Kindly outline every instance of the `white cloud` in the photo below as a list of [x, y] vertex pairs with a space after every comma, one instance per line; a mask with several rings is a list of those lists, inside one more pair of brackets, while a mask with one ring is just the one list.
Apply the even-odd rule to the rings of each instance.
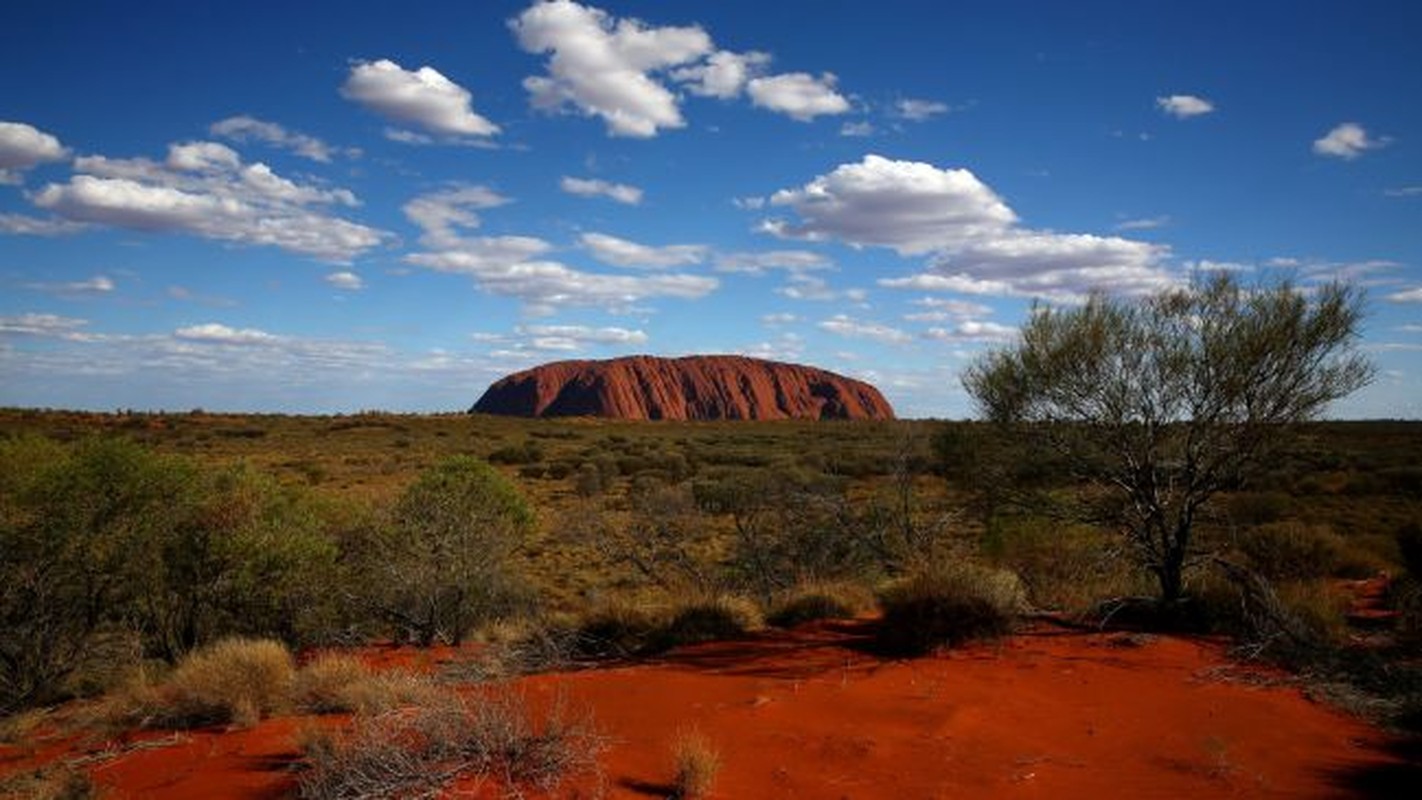
[[325, 282], [337, 289], [348, 291], [357, 291], [363, 289], [365, 285], [362, 278], [356, 273], [349, 271], [339, 271], [328, 274], [324, 277]]
[[826, 281], [816, 276], [796, 272], [789, 275], [785, 284], [774, 291], [792, 300], [820, 302], [826, 302], [840, 299], [841, 294], [829, 286]]
[[1380, 138], [1370, 137], [1366, 130], [1359, 124], [1352, 122], [1346, 122], [1336, 126], [1324, 136], [1313, 142], [1312, 149], [1315, 154], [1351, 160], [1360, 156], [1366, 151], [1383, 147], [1391, 141], [1386, 137]]
[[610, 135], [643, 138], [656, 136], [661, 130], [685, 127], [676, 96], [653, 75], [678, 66], [688, 65], [713, 51], [712, 39], [699, 27], [651, 27], [636, 19], [615, 19], [603, 10], [564, 0], [534, 3], [510, 23], [521, 47], [529, 53], [549, 53], [546, 76], [529, 76], [523, 83], [535, 108], [554, 112], [571, 105], [585, 115], [602, 118]]
[[42, 218], [10, 213], [0, 213], [0, 233], [18, 235], [52, 236], [72, 234], [84, 230], [87, 226], [83, 224], [56, 218]]
[[941, 170], [927, 163], [892, 160], [870, 154], [858, 163], [844, 164], [800, 188], [775, 191], [770, 204], [792, 208], [803, 221], [797, 225], [771, 221], [768, 229], [780, 236], [813, 240], [838, 239], [854, 245], [883, 245], [906, 255], [916, 255], [957, 246], [1003, 230], [1018, 218], [996, 194], [967, 169]]
[[610, 275], [578, 271], [553, 261], [538, 258], [552, 249], [552, 245], [538, 238], [518, 236], [464, 237], [459, 229], [476, 227], [478, 220], [467, 207], [487, 208], [503, 199], [491, 194], [473, 193], [461, 203], [451, 203], [446, 193], [436, 193], [406, 203], [406, 214], [426, 231], [420, 241], [429, 249], [404, 257], [406, 263], [438, 271], [471, 276], [481, 290], [498, 295], [521, 299], [531, 313], [546, 314], [561, 306], [587, 306], [629, 311], [640, 302], [651, 297], [700, 298], [715, 290], [720, 284], [715, 278], [678, 274], [660, 274], [644, 276]]
[[709, 56], [703, 63], [680, 68], [672, 72], [672, 77], [681, 82], [695, 95], [731, 99], [740, 95], [748, 81], [763, 70], [771, 62], [771, 56], [766, 53], [753, 51], [744, 53], [717, 51]]
[[624, 268], [664, 269], [674, 267], [701, 263], [707, 256], [708, 248], [703, 245], [687, 244], [659, 246], [649, 246], [601, 233], [592, 232], [581, 234], [579, 244], [596, 259], [604, 263]]
[[1417, 186], [1407, 186], [1388, 189], [1384, 191], [1385, 195], [1391, 197], [1407, 197], [1422, 196], [1422, 186]]
[[69, 338], [76, 334], [78, 329], [89, 324], [86, 320], [45, 313], [25, 313], [17, 315], [0, 316], [0, 335], [16, 335], [58, 338]]
[[209, 134], [241, 143], [252, 141], [260, 142], [279, 149], [287, 150], [301, 157], [328, 164], [338, 151], [348, 156], [353, 156], [357, 151], [350, 150], [340, 151], [316, 137], [289, 130], [276, 123], [265, 121], [246, 115], [239, 115], [222, 120], [209, 126]]
[[228, 345], [264, 345], [278, 343], [279, 337], [259, 329], [245, 328], [238, 329], [219, 323], [205, 323], [177, 329], [173, 335], [177, 339], [195, 342]]
[[840, 135], [846, 137], [866, 137], [871, 136], [877, 131], [871, 122], [867, 121], [847, 122], [840, 127]]
[[113, 292], [116, 288], [115, 282], [107, 276], [100, 274], [85, 280], [53, 283], [32, 283], [24, 285], [29, 289], [63, 295], [105, 294]]
[[763, 315], [761, 318], [762, 323], [771, 326], [777, 326], [795, 323], [799, 321], [800, 317], [792, 313], [784, 312]]
[[827, 72], [817, 78], [807, 73], [796, 72], [751, 79], [747, 85], [747, 91], [754, 105], [789, 116], [797, 121], [806, 122], [812, 121], [816, 116], [847, 113], [850, 109], [849, 101], [835, 90], [836, 76]]
[[638, 205], [643, 197], [643, 190], [632, 185], [613, 183], [599, 179], [587, 179], [565, 176], [560, 180], [560, 188], [566, 193], [583, 197], [605, 197], [626, 205]]
[[1171, 221], [1170, 215], [1161, 215], [1155, 217], [1131, 219], [1125, 220], [1115, 225], [1115, 229], [1120, 231], [1143, 230], [1148, 230], [1160, 228], [1168, 225]]
[[931, 297], [924, 297], [909, 302], [909, 304], [926, 309], [924, 311], [905, 314], [904, 319], [912, 321], [929, 322], [942, 322], [950, 320], [964, 320], [987, 316], [993, 313], [993, 309], [985, 304], [962, 300]]
[[797, 272], [832, 269], [832, 264], [826, 257], [816, 252], [804, 250], [774, 250], [770, 251], [725, 253], [718, 255], [715, 260], [715, 267], [719, 272], [759, 275], [773, 269]]
[[909, 334], [899, 329], [879, 323], [859, 321], [847, 315], [839, 314], [817, 324], [818, 328], [842, 337], [868, 339], [889, 344], [902, 344], [913, 340]]
[[477, 212], [507, 204], [510, 200], [487, 187], [480, 185], [459, 184], [447, 189], [415, 197], [402, 206], [403, 214], [423, 230], [421, 242], [429, 247], [436, 248], [442, 247], [447, 243], [461, 241], [460, 229], [475, 229], [482, 223]]
[[516, 329], [519, 334], [530, 337], [529, 346], [538, 350], [573, 351], [581, 350], [590, 345], [641, 345], [649, 341], [645, 331], [613, 327], [596, 328], [577, 325], [524, 325]]
[[1018, 328], [988, 321], [974, 320], [965, 320], [951, 328], [935, 327], [930, 328], [921, 335], [924, 339], [959, 343], [974, 342], [982, 342], [1003, 343], [1013, 341], [1017, 335]]
[[110, 159], [99, 155], [75, 159], [76, 174], [63, 184], [50, 183], [32, 197], [34, 203], [71, 222], [99, 224], [152, 232], [183, 232], [207, 238], [250, 245], [268, 245], [331, 262], [346, 263], [379, 244], [387, 237], [381, 231], [332, 215], [324, 207], [335, 205], [353, 206], [359, 203], [351, 191], [299, 184], [278, 175], [263, 163], [244, 165], [230, 148], [214, 142], [188, 142], [171, 145], [164, 164], [145, 159]]
[[1422, 287], [1418, 287], [1401, 291], [1388, 295], [1386, 299], [1392, 302], [1399, 303], [1422, 303]]
[[17, 184], [21, 182], [20, 174], [24, 171], [43, 163], [63, 160], [69, 153], [57, 138], [30, 125], [18, 122], [0, 121], [0, 184]]
[[1167, 96], [1156, 97], [1156, 105], [1165, 113], [1178, 119], [1186, 119], [1211, 113], [1215, 110], [1214, 104], [1209, 100], [1192, 95], [1179, 94]]
[[424, 66], [414, 71], [406, 70], [392, 60], [383, 59], [373, 62], [359, 62], [353, 65], [346, 81], [340, 91], [343, 96], [392, 121], [417, 126], [427, 132], [444, 137], [488, 137], [499, 133], [499, 127], [473, 111], [470, 92], [430, 66]]
[[894, 108], [895, 116], [915, 122], [924, 121], [938, 115], [947, 113], [952, 109], [949, 105], [937, 101], [905, 98], [896, 102]]
[[770, 220], [763, 229], [782, 237], [842, 241], [855, 246], [876, 245], [892, 248], [904, 256], [932, 254], [929, 271], [913, 277], [879, 280], [880, 286], [985, 294], [1029, 295], [1071, 299], [1099, 287], [1124, 292], [1149, 292], [1170, 284], [1173, 280], [1160, 265], [1169, 251], [1163, 246], [1114, 237], [1031, 230], [1020, 226], [1015, 213], [968, 169], [940, 169], [926, 163], [895, 161], [871, 154], [858, 163], [845, 164], [797, 189], [775, 192], [771, 204], [792, 208], [801, 219], [798, 223]]

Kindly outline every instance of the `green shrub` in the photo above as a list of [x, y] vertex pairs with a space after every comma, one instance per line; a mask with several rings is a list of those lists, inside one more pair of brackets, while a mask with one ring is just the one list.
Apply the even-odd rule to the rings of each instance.
[[1013, 573], [966, 564], [956, 564], [935, 571], [916, 574], [891, 586], [880, 595], [882, 617], [878, 638], [878, 645], [887, 652], [906, 655], [919, 655], [943, 646], [953, 646], [969, 640], [1006, 635], [1012, 628], [1015, 616], [1025, 608], [1025, 596], [1019, 579]]
[[1325, 525], [1313, 525], [1296, 522], [1284, 522], [1262, 525], [1245, 531], [1239, 538], [1238, 547], [1247, 556], [1252, 567], [1261, 574], [1273, 581], [1298, 580], [1334, 575], [1343, 561], [1345, 545], [1341, 538]]

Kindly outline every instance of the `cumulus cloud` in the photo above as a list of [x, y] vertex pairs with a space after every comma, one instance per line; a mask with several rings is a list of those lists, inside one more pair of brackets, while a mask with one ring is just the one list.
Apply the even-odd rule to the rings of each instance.
[[31, 283], [24, 285], [29, 289], [61, 295], [87, 295], [112, 293], [116, 288], [116, 283], [107, 276], [100, 274], [87, 279], [78, 281]]
[[102, 156], [80, 157], [73, 162], [76, 174], [64, 183], [50, 183], [32, 197], [34, 203], [73, 223], [89, 223], [153, 232], [182, 232], [211, 239], [250, 245], [268, 245], [331, 262], [346, 263], [385, 240], [385, 233], [331, 214], [330, 206], [357, 206], [359, 201], [349, 190], [297, 183], [278, 175], [263, 163], [244, 164], [233, 150], [217, 142], [187, 142], [170, 145], [167, 159], [160, 163], [145, 158], [113, 159]]
[[706, 257], [708, 249], [705, 245], [686, 244], [659, 246], [649, 246], [601, 233], [592, 232], [582, 234], [579, 239], [581, 246], [600, 262], [624, 268], [661, 269], [701, 263]]
[[289, 151], [301, 157], [328, 164], [339, 151], [350, 157], [357, 151], [350, 150], [340, 151], [318, 138], [287, 129], [276, 123], [262, 120], [246, 115], [240, 115], [227, 118], [211, 125], [208, 132], [212, 135], [240, 143], [259, 142], [275, 148]]
[[882, 245], [906, 255], [917, 255], [964, 244], [1005, 229], [1018, 219], [1003, 201], [968, 169], [939, 169], [927, 163], [891, 160], [871, 153], [858, 163], [844, 164], [800, 188], [776, 191], [770, 199], [771, 205], [792, 208], [802, 221], [797, 225], [772, 220], [766, 229], [782, 237], [815, 240], [840, 240], [855, 245]]
[[45, 313], [31, 313], [13, 315], [0, 315], [0, 335], [14, 335], [53, 338], [70, 338], [76, 335], [78, 330], [89, 324], [87, 320]]
[[341, 95], [394, 122], [415, 126], [437, 136], [455, 138], [492, 136], [500, 132], [499, 127], [473, 111], [471, 92], [447, 78], [437, 70], [427, 65], [410, 72], [388, 58], [372, 62], [359, 62], [353, 65], [347, 78], [340, 90]]
[[529, 53], [549, 54], [546, 75], [527, 77], [523, 83], [537, 109], [554, 112], [568, 107], [603, 120], [610, 135], [643, 138], [655, 136], [664, 129], [685, 127], [676, 96], [655, 75], [696, 61], [714, 50], [710, 36], [699, 27], [653, 27], [635, 19], [615, 19], [603, 10], [564, 0], [535, 3], [509, 23], [521, 47]]
[[820, 329], [845, 338], [868, 339], [889, 344], [901, 344], [911, 341], [912, 337], [905, 331], [880, 323], [861, 321], [844, 314], [838, 314], [817, 324]]
[[1156, 105], [1163, 112], [1178, 119], [1187, 119], [1212, 113], [1216, 108], [1211, 101], [1197, 96], [1185, 94], [1176, 95], [1162, 96], [1156, 97]]
[[232, 345], [263, 345], [276, 343], [280, 337], [258, 329], [246, 328], [235, 328], [219, 323], [205, 323], [176, 329], [174, 337], [181, 340], [196, 342]]
[[751, 78], [761, 72], [772, 61], [769, 54], [755, 51], [740, 53], [717, 51], [709, 56], [705, 62], [673, 71], [672, 77], [681, 82], [694, 94], [730, 100], [740, 95]]
[[488, 187], [480, 185], [458, 184], [453, 187], [413, 198], [402, 207], [403, 214], [423, 230], [422, 243], [431, 248], [441, 248], [447, 244], [461, 241], [461, 230], [477, 228], [482, 222], [477, 212], [506, 204], [511, 201]]
[[1149, 292], [1170, 284], [1170, 276], [1160, 265], [1169, 251], [1162, 246], [1116, 237], [1036, 231], [1020, 226], [1016, 215], [997, 194], [966, 169], [941, 169], [926, 163], [891, 160], [871, 154], [858, 163], [845, 164], [797, 189], [780, 190], [771, 197], [772, 205], [793, 209], [800, 221], [768, 220], [762, 229], [785, 238], [841, 241], [856, 246], [875, 245], [891, 248], [905, 256], [931, 255], [929, 271], [914, 276], [879, 280], [882, 286], [923, 290], [1075, 298], [1096, 287], [1131, 293]]
[[626, 205], [638, 205], [643, 197], [643, 190], [632, 185], [613, 183], [599, 179], [587, 179], [565, 176], [560, 180], [560, 188], [566, 193], [583, 197], [605, 197]]
[[519, 334], [530, 337], [529, 345], [536, 350], [570, 351], [581, 350], [590, 345], [641, 345], [649, 341], [645, 331], [613, 327], [594, 327], [575, 325], [524, 325], [516, 329]]
[[1391, 141], [1386, 137], [1378, 138], [1371, 137], [1364, 127], [1355, 122], [1346, 122], [1336, 126], [1324, 136], [1314, 141], [1311, 148], [1316, 155], [1340, 158], [1347, 160], [1356, 159], [1366, 151], [1383, 147]]
[[557, 262], [542, 258], [553, 246], [540, 238], [517, 236], [481, 237], [465, 236], [461, 229], [474, 228], [479, 221], [468, 208], [486, 208], [498, 204], [498, 195], [472, 192], [460, 202], [450, 203], [445, 193], [424, 196], [405, 204], [406, 215], [425, 230], [421, 240], [427, 250], [405, 256], [406, 263], [428, 269], [471, 276], [483, 292], [520, 299], [531, 313], [547, 314], [562, 306], [592, 306], [618, 311], [634, 309], [637, 303], [652, 297], [701, 298], [720, 286], [715, 278], [681, 274], [660, 274], [644, 276], [610, 275], [575, 270]]
[[948, 113], [952, 108], [945, 103], [929, 100], [905, 98], [896, 102], [893, 111], [894, 115], [900, 118], [916, 122], [924, 121], [935, 116]]
[[357, 291], [363, 289], [365, 285], [363, 279], [356, 273], [349, 271], [337, 271], [324, 276], [325, 282], [337, 289], [348, 291]]
[[0, 184], [17, 184], [21, 182], [21, 173], [40, 164], [62, 160], [67, 157], [68, 151], [56, 137], [25, 123], [5, 121], [0, 121]]
[[736, 252], [720, 254], [715, 258], [715, 269], [721, 272], [760, 275], [772, 270], [783, 270], [794, 273], [808, 271], [832, 269], [833, 265], [826, 257], [816, 252], [804, 250], [773, 250], [754, 252]]
[[938, 327], [930, 328], [922, 334], [922, 338], [938, 341], [961, 343], [976, 342], [1003, 343], [1013, 341], [1019, 332], [1017, 328], [988, 321], [974, 320], [965, 320], [950, 328]]
[[17, 235], [54, 236], [76, 233], [84, 230], [87, 226], [81, 223], [51, 217], [43, 218], [11, 213], [0, 213], [0, 233]]
[[836, 76], [827, 72], [817, 78], [807, 73], [796, 72], [752, 79], [747, 83], [747, 91], [754, 105], [789, 116], [797, 121], [808, 122], [821, 115], [834, 115], [846, 113], [851, 109], [848, 100], [835, 90]]

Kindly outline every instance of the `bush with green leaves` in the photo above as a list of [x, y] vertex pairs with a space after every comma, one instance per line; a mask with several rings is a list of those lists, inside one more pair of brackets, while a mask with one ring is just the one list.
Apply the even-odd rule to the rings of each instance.
[[368, 541], [356, 543], [362, 565], [357, 571], [355, 592], [398, 633], [424, 647], [439, 641], [457, 644], [478, 624], [512, 613], [526, 597], [526, 591], [511, 562], [533, 531], [534, 514], [513, 483], [484, 461], [456, 455], [423, 472], [396, 502], [387, 524], [367, 532]]

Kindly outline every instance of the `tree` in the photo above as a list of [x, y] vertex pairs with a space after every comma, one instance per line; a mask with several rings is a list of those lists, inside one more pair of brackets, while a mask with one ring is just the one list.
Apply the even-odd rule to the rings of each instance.
[[1060, 453], [1094, 501], [1098, 517], [1120, 529], [1138, 562], [1157, 577], [1162, 606], [1172, 609], [1183, 597], [1183, 574], [1201, 555], [1192, 536], [1201, 511], [1216, 493], [1238, 486], [1284, 438], [1291, 425], [1316, 417], [1329, 403], [1369, 383], [1374, 368], [1356, 349], [1363, 297], [1356, 288], [1336, 283], [1306, 294], [1288, 283], [1248, 288], [1226, 274], [1182, 288], [1167, 290], [1136, 303], [1096, 294], [1079, 308], [1035, 308], [1014, 346], [985, 354], [966, 371], [962, 381], [988, 420]]
[[464, 455], [448, 459], [425, 471], [400, 497], [393, 511], [392, 523], [380, 536], [368, 558], [372, 558], [369, 590], [380, 614], [407, 631], [423, 647], [440, 640], [458, 644], [474, 625], [506, 609], [515, 593], [510, 563], [513, 555], [524, 546], [533, 528], [534, 515], [514, 485], [487, 463]]

